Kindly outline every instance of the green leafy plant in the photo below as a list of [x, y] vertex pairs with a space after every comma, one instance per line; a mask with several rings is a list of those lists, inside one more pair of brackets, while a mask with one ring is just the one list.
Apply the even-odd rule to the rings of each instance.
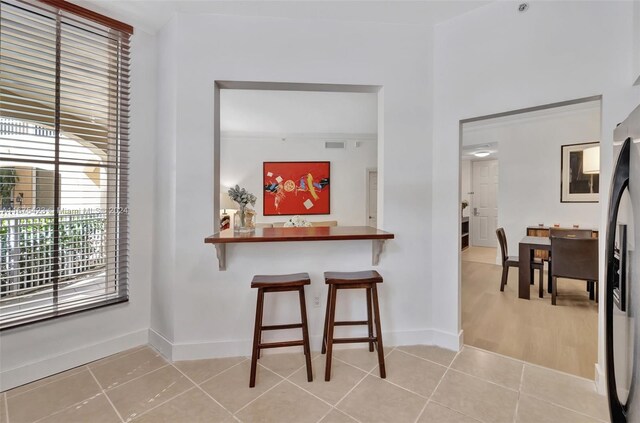
[[17, 174], [15, 168], [2, 167], [0, 170], [0, 197], [4, 206], [5, 199], [11, 199], [11, 196], [18, 179]]
[[237, 184], [235, 187], [228, 190], [228, 193], [231, 199], [239, 204], [241, 208], [243, 208], [250, 204], [254, 206], [257, 199], [256, 196], [248, 192], [245, 188], [240, 188]]

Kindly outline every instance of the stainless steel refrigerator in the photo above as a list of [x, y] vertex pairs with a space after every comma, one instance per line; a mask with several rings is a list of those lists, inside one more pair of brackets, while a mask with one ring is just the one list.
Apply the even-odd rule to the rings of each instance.
[[610, 416], [613, 423], [640, 422], [640, 369], [638, 368], [640, 359], [640, 337], [637, 332], [640, 327], [640, 252], [636, 250], [636, 244], [640, 245], [640, 105], [614, 131], [614, 156], [615, 166], [612, 178], [606, 235], [606, 293], [605, 314], [606, 352], [606, 374]]

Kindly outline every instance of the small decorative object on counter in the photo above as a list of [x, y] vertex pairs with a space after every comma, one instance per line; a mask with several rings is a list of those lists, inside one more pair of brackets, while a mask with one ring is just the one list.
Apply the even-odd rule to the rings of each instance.
[[220, 230], [225, 230], [230, 228], [230, 221], [231, 219], [229, 215], [228, 214], [224, 214], [221, 216], [220, 223]]
[[256, 201], [256, 196], [248, 192], [245, 188], [241, 188], [237, 185], [234, 187], [229, 189], [228, 193], [231, 199], [239, 205], [238, 211], [234, 214], [234, 223], [233, 221], [234, 232], [243, 233], [248, 233], [255, 230], [255, 211], [249, 207], [249, 205], [254, 206]]
[[289, 220], [284, 223], [284, 227], [310, 227], [312, 226], [310, 222], [298, 215], [292, 216]]

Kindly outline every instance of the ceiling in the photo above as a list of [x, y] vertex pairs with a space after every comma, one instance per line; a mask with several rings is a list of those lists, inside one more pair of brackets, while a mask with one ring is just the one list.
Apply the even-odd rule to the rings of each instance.
[[[503, 142], [509, 139], [502, 139], [505, 135], [504, 129], [530, 122], [549, 122], [573, 114], [584, 114], [589, 115], [600, 111], [601, 100], [594, 100], [555, 107], [551, 107], [520, 113], [511, 114], [464, 123], [462, 128], [463, 134], [461, 156], [461, 160], [488, 160], [497, 158], [499, 151], [499, 142]], [[483, 158], [476, 157], [474, 153], [480, 151], [485, 151], [491, 154]]]
[[190, 0], [73, 0], [73, 2], [101, 13], [105, 13], [150, 32], [154, 32], [161, 28], [175, 13], [204, 13], [226, 15], [302, 19], [392, 23], [403, 24], [423, 24], [432, 25], [452, 18], [491, 2], [482, 0], [464, 1], [433, 1], [429, 0], [413, 1], [335, 1], [331, 0], [291, 1], [227, 1], [205, 0], [196, 1]]
[[371, 93], [320, 92], [300, 91], [250, 90], [222, 89], [220, 93], [221, 131], [223, 136], [252, 137], [276, 136], [281, 137], [320, 135], [325, 137], [330, 134], [335, 134], [337, 138], [345, 134], [355, 134], [354, 138], [375, 140], [377, 131], [377, 94]]

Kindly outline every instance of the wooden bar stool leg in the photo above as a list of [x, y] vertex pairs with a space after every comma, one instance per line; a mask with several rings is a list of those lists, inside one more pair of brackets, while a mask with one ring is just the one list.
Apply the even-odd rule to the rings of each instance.
[[305, 296], [304, 291], [304, 287], [300, 287], [299, 292], [300, 303], [301, 319], [302, 323], [303, 345], [306, 362], [307, 374], [308, 380], [310, 383], [313, 379], [311, 363], [311, 356], [309, 342], [309, 336], [307, 318]]
[[[367, 308], [367, 314], [368, 336], [369, 338], [373, 338], [373, 330], [372, 307], [372, 301], [371, 288], [366, 288]], [[370, 340], [369, 345], [369, 351], [372, 352], [374, 351], [374, 342]]]
[[327, 328], [326, 351], [325, 379], [325, 381], [330, 381], [331, 369], [332, 354], [333, 340], [334, 331], [335, 315], [335, 307], [337, 291], [336, 287], [332, 285], [329, 285], [330, 303], [329, 310], [328, 312], [329, 316]]
[[326, 308], [324, 326], [323, 336], [322, 340], [321, 353], [323, 354], [327, 353], [326, 352], [327, 332], [330, 307], [331, 290], [331, 286], [329, 285], [327, 293], [327, 297]]
[[379, 365], [381, 378], [386, 378], [386, 372], [384, 360], [384, 353], [381, 329], [379, 309], [379, 303], [378, 299], [377, 288], [375, 284], [372, 287], [372, 292], [374, 312], [375, 317], [376, 335], [376, 339]]
[[261, 341], [262, 322], [262, 318], [264, 297], [264, 290], [261, 288], [258, 289], [257, 300], [254, 333], [253, 345], [252, 352], [250, 376], [250, 388], [255, 387], [256, 369], [260, 351], [259, 345]]

